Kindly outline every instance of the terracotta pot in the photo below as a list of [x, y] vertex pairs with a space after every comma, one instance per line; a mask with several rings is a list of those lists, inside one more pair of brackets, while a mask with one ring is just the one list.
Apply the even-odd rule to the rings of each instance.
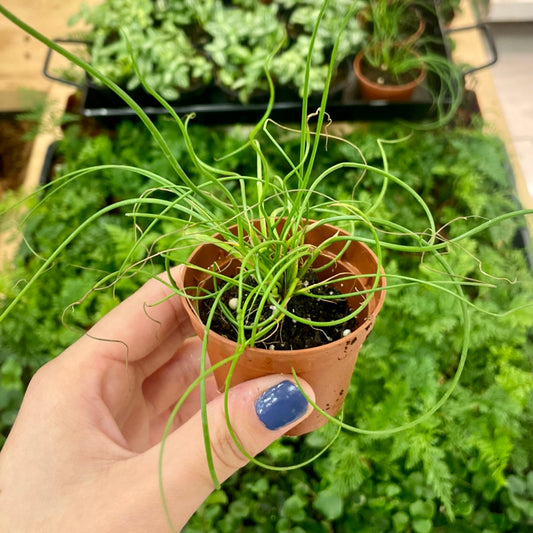
[[[240, 356], [232, 377], [231, 385], [269, 374], [292, 374], [293, 367], [298, 376], [309, 382], [315, 391], [317, 404], [329, 414], [334, 415], [340, 410], [349, 386], [359, 350], [372, 329], [377, 315], [381, 308], [385, 297], [385, 291], [381, 290], [373, 294], [369, 303], [358, 317], [360, 325], [346, 337], [322, 346], [301, 350], [272, 350], [249, 348]], [[343, 293], [353, 292], [355, 288], [362, 289], [372, 287], [377, 269], [377, 257], [365, 244], [355, 241], [350, 243], [337, 263], [320, 273], [322, 279], [349, 274], [369, 274], [368, 278], [364, 277], [335, 285]], [[215, 262], [222, 267], [224, 275], [232, 276], [237, 273], [240, 264], [228, 259], [225, 252], [215, 244], [209, 243], [198, 247], [189, 258], [188, 263], [210, 269]], [[236, 343], [210, 330], [208, 337], [208, 353], [212, 365], [236, 353]], [[179, 287], [192, 295], [197, 294], [197, 287], [207, 287], [210, 277], [194, 268], [187, 268], [183, 271], [183, 278], [175, 280]], [[305, 242], [311, 245], [319, 245], [333, 235], [347, 233], [329, 225], [323, 225], [306, 232]], [[300, 435], [311, 431], [325, 424], [327, 419], [315, 411], [304, 421], [286, 434], [291, 435]], [[199, 318], [193, 302], [185, 298], [184, 303], [196, 333], [202, 338], [205, 334], [205, 327]], [[344, 243], [331, 244], [317, 261], [314, 266], [326, 265], [341, 250]], [[223, 391], [230, 364], [215, 370], [215, 376], [219, 389]], [[348, 301], [351, 308], [356, 309], [364, 297], [350, 297]], [[379, 287], [385, 288], [385, 278], [380, 277]]]
[[361, 98], [366, 101], [381, 100], [388, 101], [403, 102], [411, 100], [413, 94], [415, 90], [424, 80], [427, 72], [422, 68], [416, 79], [408, 83], [400, 85], [384, 85], [375, 82], [366, 77], [361, 68], [361, 63], [364, 56], [364, 52], [359, 52], [354, 59], [354, 72], [359, 82]]

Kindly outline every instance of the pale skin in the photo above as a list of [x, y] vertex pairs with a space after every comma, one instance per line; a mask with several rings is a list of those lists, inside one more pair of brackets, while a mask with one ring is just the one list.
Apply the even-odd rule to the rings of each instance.
[[[164, 512], [159, 488], [158, 467], [161, 437], [170, 412], [189, 384], [198, 376], [201, 349], [178, 297], [167, 298], [172, 290], [158, 280], [151, 280], [96, 324], [90, 332], [37, 372], [30, 384], [17, 419], [0, 455], [0, 529], [3, 533], [50, 532], [161, 532], [172, 531]], [[199, 409], [199, 392], [197, 388], [179, 411], [165, 446], [163, 472], [165, 495], [175, 531], [180, 531], [214, 487], [207, 465]], [[253, 457], [310, 413], [311, 406], [304, 417], [277, 430], [268, 430], [257, 417], [253, 404], [261, 393], [288, 377], [273, 374], [232, 387], [229, 396], [229, 412], [233, 427], [243, 447]], [[222, 482], [248, 462], [229, 435], [224, 414], [223, 395], [217, 391], [213, 377], [207, 383], [211, 444], [218, 479]], [[312, 389], [303, 382], [306, 393], [314, 399]]]

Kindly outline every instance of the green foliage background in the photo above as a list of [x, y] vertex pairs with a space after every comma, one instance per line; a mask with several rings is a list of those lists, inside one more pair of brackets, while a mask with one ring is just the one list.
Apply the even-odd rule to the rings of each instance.
[[[475, 312], [469, 358], [460, 384], [448, 402], [432, 418], [410, 430], [381, 439], [343, 433], [323, 457], [303, 469], [279, 473], [250, 466], [234, 476], [213, 494], [191, 520], [187, 532], [417, 532], [526, 532], [533, 526], [533, 445], [530, 438], [533, 425], [533, 322], [530, 308], [498, 318]], [[122, 278], [113, 290], [90, 290], [104, 273], [115, 271], [136, 238], [131, 221], [118, 210], [101, 218], [69, 246], [0, 328], [0, 431], [5, 438], [13, 421], [27, 384], [35, 370], [75, 340], [81, 333], [143, 281], [138, 277]], [[390, 291], [373, 333], [360, 354], [345, 407], [345, 421], [364, 429], [387, 429], [412, 420], [432, 406], [446, 389], [457, 367], [463, 330], [453, 300], [427, 287], [420, 286]], [[415, 132], [404, 142], [385, 145], [391, 170], [423, 195], [441, 226], [445, 238], [516, 206], [505, 152], [501, 142], [477, 129]], [[14, 272], [0, 278], [0, 293], [11, 299], [60, 239], [99, 208], [114, 201], [142, 194], [148, 185], [142, 177], [123, 171], [106, 171], [77, 178], [63, 187], [52, 187], [28, 220], [26, 235], [29, 246], [21, 249]], [[506, 222], [484, 233], [480, 238], [460, 243], [471, 256], [449, 250], [447, 257], [459, 274], [493, 283], [495, 288], [472, 288], [467, 293], [472, 302], [484, 310], [500, 313], [533, 300], [533, 277], [523, 250], [516, 248], [517, 222]], [[124, 122], [114, 129], [87, 138], [79, 124], [69, 127], [57, 150], [57, 174], [97, 164], [121, 163], [141, 166], [171, 177], [171, 169], [145, 131], [134, 123]], [[227, 130], [193, 125], [190, 130], [199, 156], [210, 162], [243, 144], [247, 129], [238, 125]], [[334, 432], [328, 426], [300, 439], [285, 438], [269, 447], [262, 460], [278, 465], [297, 463], [317, 452]], [[375, 124], [355, 127], [346, 137], [360, 147], [370, 164], [382, 164], [376, 139], [397, 139], [409, 132], [403, 126]], [[399, 190], [391, 190], [377, 215], [425, 230], [423, 218]], [[396, 254], [385, 258], [387, 274], [400, 271], [432, 280], [434, 263]], [[337, 198], [349, 197], [360, 174], [349, 170], [329, 181], [322, 192]], [[320, 154], [318, 168], [354, 156], [353, 147], [330, 141]], [[160, 118], [159, 125], [181, 164], [187, 166], [184, 144], [172, 122]], [[222, 165], [245, 174], [254, 172], [255, 160], [242, 154], [227, 158]], [[165, 223], [145, 243], [155, 251], [165, 249], [167, 236], [176, 229]], [[380, 179], [368, 173], [355, 190], [363, 205]], [[162, 270], [155, 258], [147, 263], [147, 272]], [[288, 149], [298, 143], [285, 133]], [[284, 165], [272, 152], [273, 167]]]

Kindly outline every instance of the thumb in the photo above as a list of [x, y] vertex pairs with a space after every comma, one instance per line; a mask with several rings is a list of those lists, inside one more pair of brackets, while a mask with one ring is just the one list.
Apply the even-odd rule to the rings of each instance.
[[[228, 400], [228, 410], [231, 426], [240, 444], [250, 456], [255, 456], [312, 412], [312, 408], [291, 377], [280, 375], [271, 375], [244, 382], [230, 389]], [[175, 528], [182, 528], [214, 488], [207, 461], [200, 413], [198, 413], [169, 436], [166, 442], [162, 467], [165, 499]], [[224, 395], [218, 395], [207, 406], [210, 443], [217, 479], [222, 482], [249, 462], [235, 442], [228, 429], [224, 406]], [[299, 380], [303, 389], [310, 398], [314, 400], [314, 394], [309, 384]], [[159, 455], [159, 446], [147, 453]]]

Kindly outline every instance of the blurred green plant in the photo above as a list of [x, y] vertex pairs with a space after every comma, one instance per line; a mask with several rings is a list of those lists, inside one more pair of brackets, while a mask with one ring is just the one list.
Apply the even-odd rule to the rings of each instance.
[[71, 23], [82, 21], [91, 28], [82, 35], [89, 43], [92, 65], [106, 75], [129, 90], [139, 88], [141, 83], [134, 66], [135, 61], [143, 77], [167, 99], [177, 99], [182, 93], [211, 82], [213, 75], [213, 66], [194, 42], [192, 30], [186, 30], [203, 18], [211, 2], [196, 3], [179, 0], [173, 0], [154, 2], [150, 0], [107, 0], [94, 6], [82, 5], [78, 14], [71, 18]]
[[[526, 531], [531, 525], [533, 446], [528, 432], [533, 420], [533, 363], [531, 314], [524, 310], [496, 320], [481, 314], [473, 317], [471, 354], [456, 392], [433, 418], [415, 428], [387, 439], [342, 435], [323, 457], [301, 470], [279, 473], [251, 466], [222, 485], [192, 519], [186, 531], [314, 531], [483, 532]], [[134, 235], [119, 212], [109, 213], [59, 260], [39, 283], [26, 305], [18, 307], [0, 326], [0, 422], [3, 436], [9, 430], [29, 378], [42, 363], [59, 353], [111, 307], [137, 287], [138, 279], [126, 277], [117, 284], [115, 297], [108, 291], [95, 291], [71, 310], [70, 304], [82, 300], [102, 273], [115, 271], [121, 265], [121, 250], [130, 248]], [[460, 325], [442, 316], [447, 300], [433, 291], [417, 286], [389, 298], [368, 345], [360, 355], [345, 409], [346, 421], [364, 428], [387, 428], [411, 418], [431, 405], [456, 367]], [[393, 170], [427, 198], [438, 220], [455, 220], [442, 234], [448, 238], [474, 222], [465, 216], [491, 218], [509, 210], [515, 203], [502, 142], [479, 131], [448, 131], [416, 132], [403, 143], [388, 144], [386, 148]], [[46, 257], [58, 238], [106, 202], [142, 193], [145, 180], [107, 169], [97, 176], [79, 178], [65, 187], [51, 188], [55, 203], [45, 202], [31, 218], [27, 238], [34, 250]], [[519, 306], [533, 297], [533, 278], [523, 250], [513, 245], [518, 225], [509, 221], [485, 233], [481, 241], [463, 243], [488, 273], [496, 288], [472, 290], [468, 298], [494, 312]], [[140, 165], [163, 175], [171, 170], [149, 135], [132, 122], [124, 122], [115, 130], [87, 139], [77, 125], [70, 126], [57, 151], [57, 173], [112, 162]], [[199, 155], [209, 161], [213, 153], [232, 153], [247, 139], [247, 128], [238, 126], [227, 130], [194, 126], [189, 129]], [[327, 427], [300, 440], [287, 438], [271, 446], [262, 459], [273, 464], [292, 464], [310, 457], [329, 440], [332, 429]], [[377, 124], [358, 127], [347, 137], [364, 150], [370, 163], [381, 160], [376, 138], [398, 139], [408, 132], [403, 126]], [[29, 278], [41, 259], [22, 248], [14, 272], [1, 278], [0, 292], [8, 296], [17, 292], [12, 280]], [[418, 216], [399, 193], [381, 209], [402, 221]], [[322, 192], [340, 198], [351, 196], [354, 176], [348, 170], [341, 181], [325, 183]], [[179, 159], [187, 149], [170, 121], [161, 118], [158, 124]], [[318, 168], [345, 157], [350, 146], [332, 143], [318, 155]], [[223, 160], [226, 168], [243, 174], [252, 172], [256, 162], [240, 153]], [[477, 260], [456, 262], [452, 249], [449, 259], [459, 274], [475, 278], [484, 277]], [[164, 233], [174, 231], [164, 227], [151, 235], [145, 246], [167, 249]], [[432, 265], [402, 264], [417, 276]], [[367, 176], [366, 185], [357, 189], [364, 203], [365, 191], [377, 177]], [[153, 272], [163, 267], [154, 258]], [[274, 165], [279, 164], [274, 154], [267, 154]], [[503, 280], [521, 279], [516, 285]], [[287, 133], [287, 150], [292, 150]]]

